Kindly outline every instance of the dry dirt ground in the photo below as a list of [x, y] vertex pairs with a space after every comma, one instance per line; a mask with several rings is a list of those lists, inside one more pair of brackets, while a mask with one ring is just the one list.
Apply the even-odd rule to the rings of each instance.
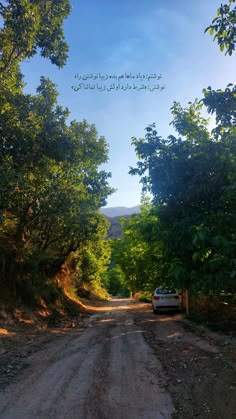
[[69, 328], [62, 327], [48, 331], [37, 332], [33, 329], [28, 331], [18, 330], [10, 332], [5, 328], [0, 329], [0, 419], [35, 419], [39, 418], [72, 419], [157, 419], [161, 418], [190, 419], [236, 419], [236, 407], [235, 340], [222, 334], [213, 333], [186, 320], [179, 314], [166, 314], [154, 315], [149, 304], [139, 303], [129, 300], [113, 300], [104, 304], [88, 308], [93, 314], [87, 319], [75, 319]]

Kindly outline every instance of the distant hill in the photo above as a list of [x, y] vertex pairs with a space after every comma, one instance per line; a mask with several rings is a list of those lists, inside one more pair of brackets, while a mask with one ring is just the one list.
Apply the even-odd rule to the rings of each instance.
[[121, 207], [123, 206], [115, 207], [107, 207], [101, 208], [101, 212], [107, 217], [111, 218], [114, 217], [119, 217], [131, 215], [135, 213], [139, 213], [140, 211], [140, 207], [138, 204], [137, 206], [131, 207]]

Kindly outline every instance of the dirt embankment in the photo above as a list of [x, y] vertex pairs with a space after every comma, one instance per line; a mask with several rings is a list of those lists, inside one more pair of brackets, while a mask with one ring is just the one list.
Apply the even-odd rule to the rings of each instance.
[[32, 331], [17, 331], [0, 335], [0, 418], [5, 419], [53, 418], [100, 419], [130, 419], [163, 418], [188, 419], [192, 418], [207, 419], [232, 419], [236, 417], [235, 340], [199, 327], [177, 315], [153, 315], [149, 305], [127, 300], [118, 300], [87, 308], [93, 315], [89, 318], [78, 318], [64, 327], [38, 332]]

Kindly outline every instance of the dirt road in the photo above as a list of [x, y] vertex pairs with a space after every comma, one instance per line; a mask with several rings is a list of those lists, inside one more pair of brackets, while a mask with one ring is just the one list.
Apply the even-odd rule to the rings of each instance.
[[203, 336], [203, 330], [191, 330], [191, 324], [183, 321], [179, 315], [172, 316], [166, 315], [154, 316], [148, 305], [133, 302], [129, 300], [112, 301], [104, 307], [97, 307], [97, 311], [82, 327], [78, 326], [68, 331], [57, 332], [42, 348], [28, 357], [27, 362], [28, 366], [0, 394], [0, 419], [34, 419], [41, 418], [74, 419], [128, 419], [191, 418], [234, 419], [235, 391], [236, 387], [233, 360], [233, 341], [217, 335]]

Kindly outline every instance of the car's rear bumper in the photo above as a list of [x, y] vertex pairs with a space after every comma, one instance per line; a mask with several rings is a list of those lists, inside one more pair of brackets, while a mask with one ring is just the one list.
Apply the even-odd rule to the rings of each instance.
[[180, 310], [183, 308], [179, 305], [174, 305], [168, 306], [153, 305], [153, 308], [156, 310], [160, 311], [164, 310], [162, 311], [175, 310]]

